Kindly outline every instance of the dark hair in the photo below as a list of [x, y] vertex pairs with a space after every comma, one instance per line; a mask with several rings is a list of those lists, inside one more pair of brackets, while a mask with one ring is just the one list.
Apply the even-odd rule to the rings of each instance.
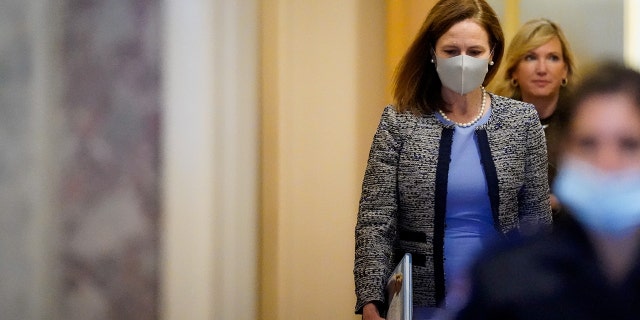
[[434, 64], [430, 62], [437, 40], [455, 24], [467, 19], [472, 19], [484, 28], [489, 38], [489, 45], [492, 50], [494, 65], [490, 65], [483, 84], [488, 84], [498, 70], [504, 49], [504, 37], [497, 15], [485, 0], [440, 0], [431, 10], [422, 25], [420, 30], [397, 67], [395, 76], [393, 93], [398, 110], [402, 112], [408, 110], [418, 114], [425, 114], [433, 112], [446, 106], [441, 94], [442, 85], [439, 78]]
[[[583, 79], [569, 95], [568, 99], [567, 108], [559, 113], [560, 120], [568, 125], [558, 127], [560, 137], [564, 137], [568, 136], [572, 121], [580, 105], [586, 100], [594, 96], [619, 93], [631, 98], [635, 106], [640, 110], [640, 73], [621, 64], [616, 62], [604, 62], [599, 64], [588, 72]], [[608, 107], [604, 105], [601, 107]]]

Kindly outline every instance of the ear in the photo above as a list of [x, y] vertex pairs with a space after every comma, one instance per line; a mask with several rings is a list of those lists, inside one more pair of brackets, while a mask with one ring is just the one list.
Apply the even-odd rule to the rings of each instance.
[[564, 70], [562, 79], [563, 77], [564, 79], [568, 78], [569, 72], [568, 66], [569, 67], [565, 62]]

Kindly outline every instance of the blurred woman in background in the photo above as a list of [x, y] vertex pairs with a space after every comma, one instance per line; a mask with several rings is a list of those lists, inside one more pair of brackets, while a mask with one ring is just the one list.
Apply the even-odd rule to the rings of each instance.
[[499, 248], [483, 256], [473, 269], [471, 295], [467, 305], [458, 315], [458, 319], [637, 319], [640, 312], [640, 197], [640, 73], [616, 64], [607, 64], [595, 70], [576, 89], [575, 95], [569, 99], [568, 109], [558, 114], [568, 125], [557, 129], [560, 139], [559, 170], [552, 189], [568, 213], [561, 216], [552, 233]]

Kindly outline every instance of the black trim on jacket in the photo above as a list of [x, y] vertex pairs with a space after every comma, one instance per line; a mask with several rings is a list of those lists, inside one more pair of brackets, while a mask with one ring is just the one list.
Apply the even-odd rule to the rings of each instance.
[[499, 218], [498, 214], [499, 210], [499, 184], [495, 164], [492, 158], [490, 147], [486, 130], [477, 130], [476, 134], [478, 142], [478, 147], [480, 155], [481, 164], [484, 170], [485, 177], [488, 187], [488, 194], [492, 210], [492, 214], [494, 223], [494, 227], [500, 235], [502, 232], [499, 223]]
[[443, 128], [440, 145], [436, 172], [435, 189], [435, 200], [434, 236], [433, 240], [435, 294], [437, 305], [444, 305], [445, 295], [444, 248], [445, 225], [446, 211], [446, 204], [449, 166], [451, 161], [451, 153], [454, 130], [453, 128]]

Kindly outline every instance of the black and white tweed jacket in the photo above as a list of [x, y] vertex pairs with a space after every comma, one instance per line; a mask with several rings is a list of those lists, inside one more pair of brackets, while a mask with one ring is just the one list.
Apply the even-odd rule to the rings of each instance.
[[[363, 183], [355, 234], [355, 254], [354, 275], [357, 300], [355, 308], [359, 314], [364, 304], [373, 301], [385, 301], [384, 286], [396, 262], [407, 252], [413, 254], [413, 289], [414, 305], [440, 307], [445, 295], [443, 256], [447, 182], [453, 127], [442, 124], [433, 114], [418, 116], [408, 112], [399, 114], [393, 106], [387, 106], [383, 113], [372, 143]], [[481, 155], [482, 164], [489, 188], [489, 195], [496, 229], [506, 236], [513, 233], [527, 233], [551, 224], [551, 214], [547, 173], [547, 155], [544, 133], [533, 105], [491, 94], [492, 113], [486, 124], [478, 127], [475, 132]]]

